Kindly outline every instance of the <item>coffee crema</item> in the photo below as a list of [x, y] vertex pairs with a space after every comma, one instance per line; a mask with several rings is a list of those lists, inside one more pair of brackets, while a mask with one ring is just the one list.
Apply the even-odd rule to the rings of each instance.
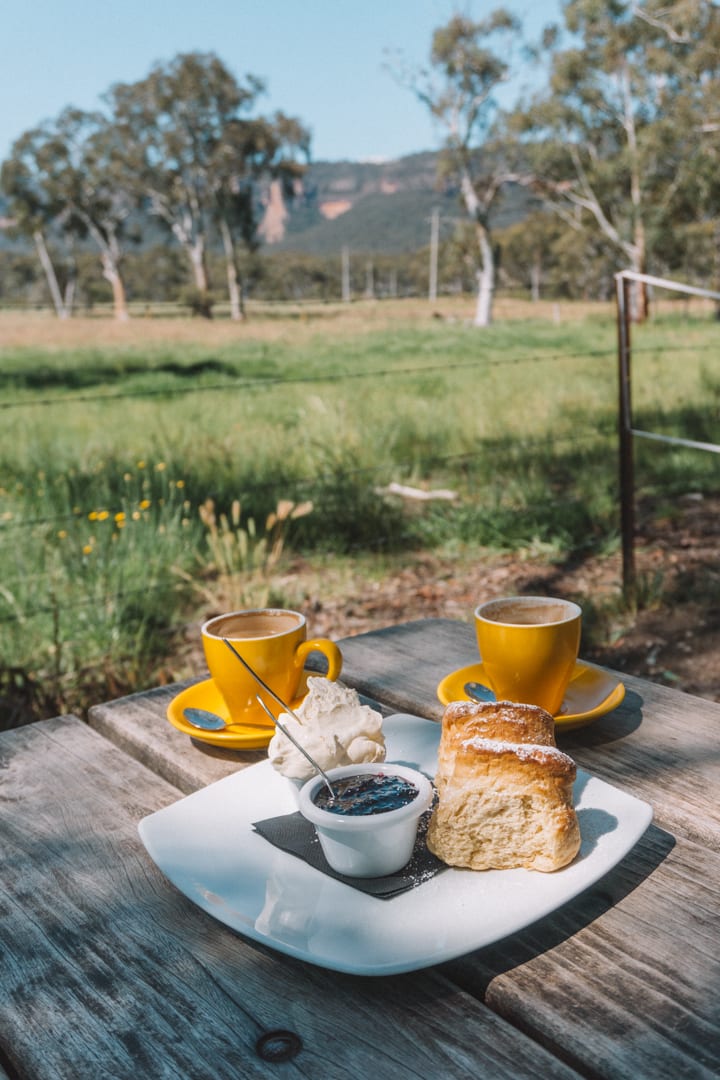
[[525, 603], [516, 600], [511, 602], [502, 603], [492, 607], [487, 607], [482, 613], [482, 618], [488, 621], [504, 624], [519, 625], [541, 625], [562, 622], [574, 616], [574, 610], [568, 605], [548, 603], [540, 603], [536, 600]]
[[236, 640], [258, 639], [285, 634], [297, 629], [302, 623], [302, 617], [285, 612], [258, 612], [245, 615], [230, 615], [224, 619], [220, 618], [209, 627], [207, 632], [215, 637]]

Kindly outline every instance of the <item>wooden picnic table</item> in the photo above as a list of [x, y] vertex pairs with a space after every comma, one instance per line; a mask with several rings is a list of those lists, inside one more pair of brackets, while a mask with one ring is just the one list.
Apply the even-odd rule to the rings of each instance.
[[[69, 715], [0, 733], [0, 1076], [25, 1078], [184, 1077], [436, 1078], [511, 1077], [711, 1078], [720, 1075], [720, 705], [632, 677], [623, 677], [628, 693], [616, 711], [558, 739], [582, 769], [652, 804], [655, 820], [629, 854], [597, 884], [514, 936], [431, 968], [383, 977], [349, 975], [297, 960], [233, 932], [174, 889], [149, 856], [137, 834], [140, 819], [263, 758], [265, 753], [203, 749], [166, 722], [166, 707], [180, 686], [157, 689], [93, 707], [88, 723]], [[442, 714], [435, 687], [447, 673], [478, 659], [471, 625], [429, 618], [342, 640], [344, 681], [389, 712], [405, 711], [436, 720]]]

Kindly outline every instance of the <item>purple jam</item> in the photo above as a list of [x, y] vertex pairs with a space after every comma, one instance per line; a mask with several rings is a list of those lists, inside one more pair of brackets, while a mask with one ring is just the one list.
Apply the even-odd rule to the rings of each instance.
[[401, 776], [383, 773], [371, 774], [364, 773], [332, 780], [332, 784], [335, 794], [334, 800], [325, 784], [321, 785], [312, 802], [319, 808], [334, 814], [358, 816], [366, 816], [385, 813], [407, 805], [417, 797], [418, 791], [416, 786]]

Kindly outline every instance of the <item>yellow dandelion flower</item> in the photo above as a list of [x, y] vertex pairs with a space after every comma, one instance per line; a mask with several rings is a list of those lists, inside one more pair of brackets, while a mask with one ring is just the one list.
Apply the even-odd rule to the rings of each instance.
[[145, 468], [145, 460], [141, 460], [137, 462], [137, 468], [141, 470]]
[[176, 488], [181, 489], [185, 487], [185, 481], [183, 480], [178, 480], [176, 483]]
[[58, 538], [61, 539], [66, 539], [68, 534], [67, 535], [67, 531], [63, 530], [59, 530], [57, 534]]
[[114, 516], [114, 521], [119, 524], [119, 523], [124, 522], [126, 518], [126, 514], [123, 512], [117, 512]]
[[117, 520], [117, 516], [116, 519], [117, 529], [121, 529], [125, 528], [126, 524], [126, 520]]
[[132, 476], [129, 472], [125, 472], [123, 476], [124, 481], [127, 482], [131, 481], [132, 477]]
[[99, 516], [97, 511], [91, 511], [88, 515], [88, 519], [91, 521], [97, 520]]
[[84, 544], [82, 551], [84, 555], [88, 555], [92, 553], [93, 549], [91, 544], [86, 544], [85, 546]]
[[148, 509], [151, 505], [151, 500], [144, 499], [139, 503], [139, 507], [142, 511]]
[[141, 519], [141, 515], [140, 511], [136, 510], [132, 512], [132, 520], [137, 521]]
[[106, 520], [110, 516], [108, 510], [103, 510], [97, 513], [97, 520], [102, 521]]
[[165, 470], [167, 466], [166, 467], [166, 463], [162, 462], [158, 462], [155, 466], [155, 470], [159, 472], [161, 472]]

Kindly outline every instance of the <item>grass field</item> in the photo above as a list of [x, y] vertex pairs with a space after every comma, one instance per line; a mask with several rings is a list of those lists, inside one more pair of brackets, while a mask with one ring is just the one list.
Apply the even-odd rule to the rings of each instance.
[[[237, 603], [292, 602], [278, 576], [289, 552], [300, 551], [318, 567], [347, 562], [381, 574], [384, 560], [411, 550], [544, 550], [552, 557], [618, 545], [616, 333], [613, 306], [499, 303], [495, 326], [482, 332], [467, 325], [472, 303], [455, 299], [433, 305], [418, 301], [257, 308], [246, 324], [145, 316], [121, 326], [97, 317], [60, 322], [40, 313], [0, 312], [0, 689], [11, 713], [17, 703], [41, 716], [151, 684], [166, 673], [180, 628], [231, 595]], [[720, 326], [702, 306], [661, 309], [650, 324], [634, 329], [633, 389], [636, 427], [718, 442]], [[716, 456], [645, 444], [638, 447], [638, 493], [667, 512], [678, 492], [717, 489]], [[427, 490], [452, 488], [457, 499], [409, 503], [383, 492], [392, 481]]]

